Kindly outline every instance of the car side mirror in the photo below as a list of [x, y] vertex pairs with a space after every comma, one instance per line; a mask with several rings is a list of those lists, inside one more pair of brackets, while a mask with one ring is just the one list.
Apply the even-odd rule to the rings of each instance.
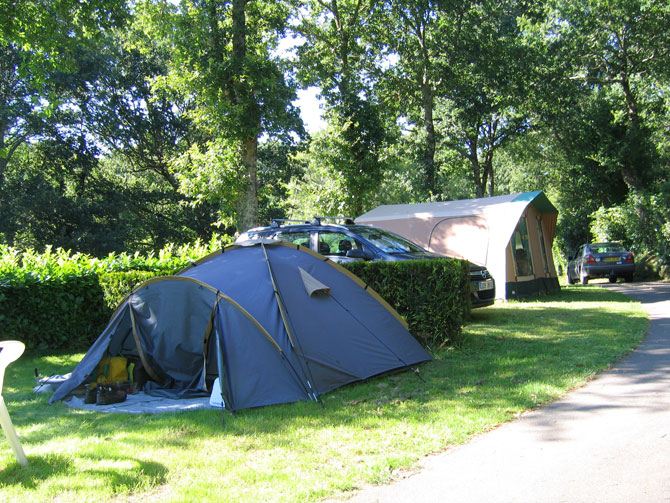
[[372, 254], [362, 249], [353, 249], [348, 251], [347, 250], [346, 257], [351, 258], [367, 260], [371, 260], [373, 258]]

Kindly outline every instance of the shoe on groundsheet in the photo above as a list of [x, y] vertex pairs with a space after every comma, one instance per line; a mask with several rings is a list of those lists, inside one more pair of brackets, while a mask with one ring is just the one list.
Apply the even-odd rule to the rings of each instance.
[[126, 400], [126, 392], [118, 390], [114, 390], [110, 388], [100, 388], [97, 394], [96, 405], [108, 405], [122, 402]]
[[95, 386], [94, 387], [87, 389], [84, 400], [85, 405], [86, 404], [95, 404], [97, 400], [98, 388], [99, 387]]

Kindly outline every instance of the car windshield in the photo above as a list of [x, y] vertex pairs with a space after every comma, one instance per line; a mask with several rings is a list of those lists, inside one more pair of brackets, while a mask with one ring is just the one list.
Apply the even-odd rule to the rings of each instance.
[[364, 227], [360, 226], [352, 230], [381, 250], [386, 253], [392, 254], [397, 253], [423, 253], [426, 251], [415, 244], [399, 236], [387, 231], [381, 229]]
[[605, 243], [601, 244], [592, 244], [588, 246], [592, 253], [598, 253], [596, 254], [619, 252], [624, 252], [625, 250], [623, 246], [617, 243]]

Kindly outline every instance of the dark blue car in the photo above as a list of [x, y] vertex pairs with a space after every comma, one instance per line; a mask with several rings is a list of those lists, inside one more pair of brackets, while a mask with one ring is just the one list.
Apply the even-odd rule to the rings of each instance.
[[633, 254], [618, 243], [589, 243], [580, 246], [577, 252], [570, 258], [567, 270], [567, 283], [572, 284], [578, 281], [585, 286], [590, 279], [607, 277], [610, 283], [616, 282], [619, 276], [627, 282], [633, 281], [635, 266]]
[[[276, 219], [270, 226], [250, 229], [239, 236], [236, 242], [259, 239], [277, 239], [307, 247], [327, 257], [335, 262], [342, 263], [364, 260], [369, 261], [390, 261], [438, 258], [442, 256], [431, 253], [402, 237], [386, 230], [368, 225], [355, 224], [352, 219], [342, 218], [344, 224], [322, 223], [323, 219], [333, 219], [337, 217], [315, 217], [312, 221]], [[471, 264], [470, 270], [471, 288], [471, 303], [473, 308], [489, 306], [495, 302], [495, 283], [488, 270], [482, 266]]]

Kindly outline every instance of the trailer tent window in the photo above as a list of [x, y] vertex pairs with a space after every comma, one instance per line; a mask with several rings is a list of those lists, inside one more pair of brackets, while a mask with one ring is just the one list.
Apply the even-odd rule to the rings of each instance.
[[544, 263], [544, 269], [545, 275], [549, 275], [549, 270], [547, 257], [546, 248], [543, 232], [542, 223], [542, 219], [538, 217], [537, 221], [538, 231], [539, 238], [541, 246], [541, 250]]
[[528, 237], [526, 218], [524, 216], [520, 219], [511, 241], [514, 258], [517, 278], [518, 277], [530, 276], [534, 274]]

